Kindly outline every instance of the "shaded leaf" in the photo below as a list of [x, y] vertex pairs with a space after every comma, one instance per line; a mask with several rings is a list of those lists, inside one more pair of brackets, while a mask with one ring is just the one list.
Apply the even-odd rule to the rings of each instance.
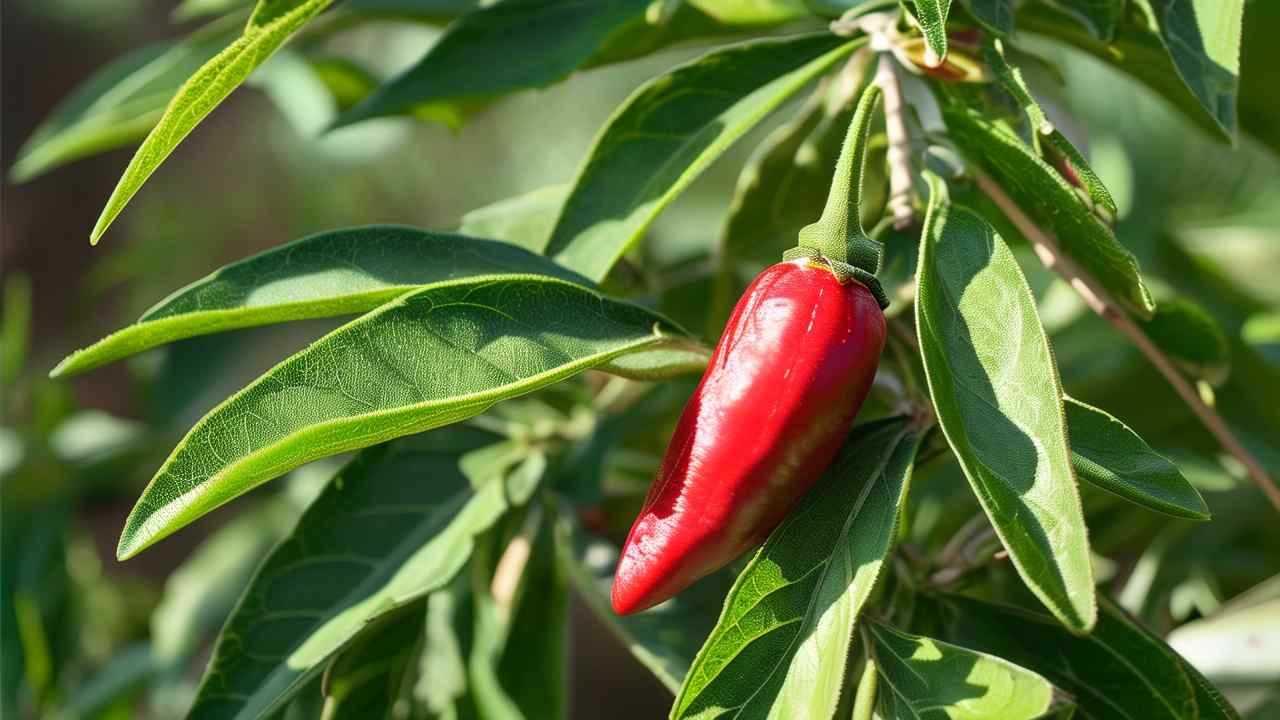
[[1091, 208], [1080, 202], [1072, 184], [1052, 166], [1041, 159], [1017, 135], [976, 111], [953, 102], [943, 108], [949, 134], [971, 161], [991, 172], [995, 179], [1025, 211], [1055, 234], [1062, 252], [1071, 257], [1128, 308], [1143, 317], [1149, 317], [1156, 307], [1142, 280], [1137, 260], [1117, 239], [1113, 231], [1096, 216]]
[[457, 466], [458, 453], [485, 441], [486, 434], [448, 431], [440, 438], [436, 432], [363, 452], [331, 481], [300, 519], [290, 536], [268, 556], [221, 634], [190, 718], [255, 718], [277, 709], [323, 669], [324, 662], [371, 622], [445, 586], [467, 562], [477, 535], [492, 526], [511, 506], [528, 500], [539, 479], [522, 471], [522, 466], [507, 476], [473, 487]]
[[312, 18], [327, 7], [334, 0], [259, 0], [241, 36], [200, 68], [181, 86], [131, 161], [109, 199], [90, 236], [91, 242], [96, 242], [155, 170], [188, 134], [256, 69]]
[[1221, 384], [1227, 377], [1230, 361], [1230, 348], [1225, 334], [1214, 318], [1199, 306], [1187, 300], [1175, 298], [1160, 301], [1152, 318], [1140, 323], [1145, 334], [1183, 370], [1195, 377], [1216, 384]]
[[1095, 38], [1107, 42], [1112, 39], [1120, 22], [1125, 14], [1127, 0], [1046, 0], [1048, 4], [1056, 6], [1084, 25]]
[[642, 19], [650, 0], [507, 0], [471, 11], [455, 22], [418, 63], [387, 83], [337, 121], [340, 126], [375, 117], [401, 113], [444, 101], [483, 100], [520, 89], [545, 86], [561, 79], [587, 62], [615, 32], [631, 20]]
[[56, 106], [19, 150], [9, 176], [15, 182], [24, 182], [75, 160], [128, 145], [144, 137], [155, 126], [173, 95], [188, 77], [222, 49], [236, 36], [239, 21], [233, 18], [214, 23], [179, 42], [147, 46], [130, 52], [99, 69]]
[[1237, 124], [1236, 107], [1239, 44], [1243, 1], [1235, 0], [1135, 0], [1108, 42], [1097, 38], [1063, 11], [1041, 3], [1026, 3], [1018, 14], [1020, 28], [1052, 37], [1081, 49], [1131, 75], [1163, 96], [1195, 122], [1221, 139], [1234, 139]]
[[139, 321], [64, 359], [50, 374], [55, 377], [78, 373], [175, 340], [234, 329], [295, 320], [366, 312], [410, 290], [463, 280], [537, 274], [588, 284], [586, 280], [546, 259], [497, 242], [400, 226], [365, 226], [312, 235], [231, 264], [179, 290], [143, 314]]
[[1105, 598], [1100, 603], [1099, 621], [1090, 635], [1072, 635], [1049, 617], [1037, 613], [958, 596], [945, 596], [942, 606], [948, 610], [945, 620], [950, 641], [996, 655], [1039, 673], [1075, 698], [1080, 719], [1184, 720], [1238, 717], [1225, 703], [1203, 708], [1197, 698], [1210, 696], [1210, 689], [1199, 688], [1187, 671], [1181, 658], [1157, 637], [1140, 627]]
[[526, 717], [554, 719], [566, 717], [568, 684], [566, 679], [568, 616], [568, 580], [566, 571], [557, 561], [554, 522], [543, 521], [534, 539], [531, 554], [521, 580], [518, 598], [506, 640], [496, 670], [505, 690]]
[[989, 30], [999, 35], [1009, 35], [1015, 30], [1015, 14], [1012, 0], [961, 0], [962, 4], [976, 20]]
[[124, 559], [252, 488], [306, 462], [459, 421], [480, 413], [496, 402], [539, 389], [630, 352], [658, 349], [667, 342], [684, 340], [679, 330], [645, 309], [606, 298], [585, 287], [545, 276], [519, 275], [500, 278], [484, 277], [438, 285], [409, 293], [336, 330], [286, 360], [208, 413], [182, 440], [146, 488], [126, 522], [117, 552]]
[[425, 614], [421, 601], [366, 626], [333, 661], [324, 673], [325, 717], [392, 720], [395, 704], [404, 690], [405, 683], [413, 681], [409, 671], [416, 657], [415, 653], [421, 641]]
[[723, 588], [707, 587], [715, 581], [703, 581], [671, 600], [643, 613], [620, 617], [613, 612], [609, 598], [619, 552], [618, 548], [583, 531], [568, 513], [561, 513], [556, 525], [557, 559], [578, 595], [595, 614], [619, 639], [633, 656], [673, 693], [678, 691], [702, 641], [713, 628], [723, 595]]
[[986, 222], [968, 209], [950, 206], [941, 180], [930, 175], [932, 195], [921, 241], [916, 317], [921, 353], [939, 424], [1026, 586], [1065, 624], [1078, 632], [1092, 627], [1096, 610], [1086, 528], [1070, 460], [1058, 373], [1030, 291], [1010, 250]]
[[754, 41], [715, 51], [654, 79], [636, 91], [612, 117], [588, 155], [546, 247], [546, 254], [595, 280], [603, 279], [618, 259], [640, 238], [654, 218], [731, 144], [801, 88], [861, 44], [823, 33], [780, 39]]
[[1047, 713], [1053, 701], [1053, 687], [1041, 676], [998, 657], [977, 652], [926, 637], [902, 633], [878, 622], [866, 623], [864, 636], [871, 642], [884, 687], [878, 694], [881, 715], [888, 718], [921, 719], [935, 718], [961, 720], [992, 718], [1003, 720], [1033, 720]]
[[1161, 513], [1197, 520], [1206, 520], [1210, 517], [1208, 508], [1200, 494], [1183, 476], [1174, 464], [1153, 450], [1128, 426], [1104, 411], [1071, 398], [1064, 398], [1065, 415], [1072, 453], [1072, 466], [1080, 478], [1133, 502]]
[[673, 708], [672, 718], [716, 716], [732, 710], [736, 717], [831, 717], [837, 708], [846, 673], [845, 664], [855, 624], [877, 580], [883, 562], [894, 541], [897, 520], [908, 489], [911, 468], [920, 439], [900, 418], [856, 427], [851, 438], [814, 490], [774, 533], [738, 577], [726, 601], [720, 620], [695, 660]]

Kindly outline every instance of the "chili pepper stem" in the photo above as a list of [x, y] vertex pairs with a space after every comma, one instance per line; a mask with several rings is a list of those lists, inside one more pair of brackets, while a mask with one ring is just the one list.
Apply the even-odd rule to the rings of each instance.
[[980, 172], [975, 172], [974, 177], [979, 187], [1031, 243], [1042, 263], [1067, 281], [1093, 311], [1130, 339], [1164, 377], [1207, 429], [1218, 441], [1225, 451], [1237, 459], [1276, 509], [1280, 511], [1280, 490], [1260, 463], [1239, 441], [1220, 416], [1202, 400], [1191, 384], [1176, 368], [1172, 362], [1122, 310], [1102, 287], [1071, 259], [1060, 252], [1055, 237], [1035, 224], [995, 180]]

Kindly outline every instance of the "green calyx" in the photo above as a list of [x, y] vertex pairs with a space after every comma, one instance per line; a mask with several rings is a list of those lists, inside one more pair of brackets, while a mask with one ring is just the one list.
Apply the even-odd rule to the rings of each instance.
[[820, 220], [801, 229], [796, 247], [784, 253], [784, 260], [808, 258], [825, 262], [841, 282], [855, 280], [869, 289], [883, 309], [888, 307], [888, 300], [876, 277], [881, 265], [882, 246], [868, 235], [862, 227], [859, 214], [862, 178], [871, 121], [880, 92], [877, 86], [869, 85], [863, 93], [851, 123], [838, 160], [826, 204]]

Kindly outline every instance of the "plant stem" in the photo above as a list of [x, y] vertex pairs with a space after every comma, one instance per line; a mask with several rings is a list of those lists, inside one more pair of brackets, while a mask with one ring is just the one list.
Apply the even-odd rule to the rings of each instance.
[[1028, 240], [1045, 266], [1063, 277], [1093, 311], [1130, 339], [1165, 378], [1205, 427], [1218, 441], [1225, 451], [1242, 463], [1249, 475], [1276, 509], [1280, 511], [1280, 491], [1261, 464], [1238, 440], [1220, 416], [1201, 399], [1193, 387], [1160, 349], [1156, 347], [1137, 324], [1121, 310], [1102, 287], [1070, 258], [1060, 252], [1056, 240], [1049, 232], [1042, 229], [1019, 207], [997, 182], [979, 171], [973, 175], [979, 187], [1000, 209]]
[[894, 228], [901, 230], [910, 227], [914, 220], [911, 202], [912, 182], [910, 159], [909, 137], [904, 116], [904, 105], [900, 83], [893, 66], [894, 62], [891, 53], [881, 53], [876, 72], [876, 83], [882, 91], [888, 143], [887, 160], [889, 167], [890, 193], [888, 208], [893, 218]]

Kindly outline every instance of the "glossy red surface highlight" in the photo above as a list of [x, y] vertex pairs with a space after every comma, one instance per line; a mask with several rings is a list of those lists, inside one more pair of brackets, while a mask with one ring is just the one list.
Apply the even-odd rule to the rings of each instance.
[[632, 614], [660, 603], [764, 541], [818, 479], [836, 455], [872, 383], [885, 339], [885, 317], [871, 293], [856, 281], [842, 285], [827, 268], [802, 259], [773, 265], [758, 275], [737, 304], [699, 386], [684, 409], [657, 477], [624, 545], [614, 579], [611, 602], [617, 614]]

